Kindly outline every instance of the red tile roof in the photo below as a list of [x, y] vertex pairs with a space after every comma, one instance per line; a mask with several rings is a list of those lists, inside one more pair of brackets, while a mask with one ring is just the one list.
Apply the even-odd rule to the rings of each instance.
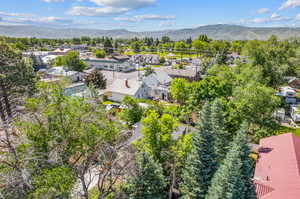
[[259, 158], [257, 162], [255, 171], [254, 180], [255, 185], [258, 198], [263, 199], [300, 199], [300, 139], [293, 134], [289, 133], [263, 139], [260, 141]]

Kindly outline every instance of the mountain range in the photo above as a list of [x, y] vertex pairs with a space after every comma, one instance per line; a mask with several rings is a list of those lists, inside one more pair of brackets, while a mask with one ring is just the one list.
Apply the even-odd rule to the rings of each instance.
[[56, 39], [59, 38], [70, 38], [86, 36], [93, 37], [103, 37], [101, 36], [116, 38], [150, 37], [159, 38], [163, 36], [168, 36], [174, 40], [178, 40], [185, 39], [189, 37], [195, 38], [202, 34], [205, 34], [214, 39], [235, 40], [250, 40], [255, 39], [264, 40], [268, 39], [271, 35], [275, 35], [282, 40], [291, 37], [300, 37], [300, 28], [276, 27], [250, 27], [234, 25], [219, 24], [217, 25], [210, 25], [194, 28], [171, 30], [137, 32], [125, 30], [125, 29], [104, 30], [90, 29], [68, 28], [58, 28], [42, 27], [26, 25], [0, 25], [0, 35], [14, 37], [25, 37], [48, 38]]

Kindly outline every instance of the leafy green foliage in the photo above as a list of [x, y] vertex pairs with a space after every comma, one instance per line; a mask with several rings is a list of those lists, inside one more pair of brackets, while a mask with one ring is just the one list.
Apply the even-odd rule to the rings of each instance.
[[86, 77], [86, 80], [89, 86], [94, 86], [94, 88], [100, 89], [104, 89], [106, 88], [106, 84], [107, 82], [104, 75], [103, 75], [101, 71], [96, 70], [94, 71]]
[[144, 112], [142, 107], [140, 107], [137, 100], [131, 97], [127, 96], [125, 96], [125, 97], [122, 102], [122, 104], [126, 107], [122, 110], [121, 114], [121, 118], [128, 123], [129, 126], [131, 126], [140, 121], [142, 117], [143, 113]]
[[244, 125], [237, 135], [233, 142], [229, 151], [226, 156], [224, 161], [216, 172], [212, 180], [207, 196], [204, 198], [209, 199], [255, 199], [256, 197], [255, 189], [252, 181], [253, 173], [253, 168], [252, 161], [250, 158], [250, 150], [248, 146], [248, 143], [245, 130], [246, 126]]
[[35, 176], [33, 179], [35, 189], [33, 193], [30, 193], [28, 198], [37, 199], [43, 198], [47, 199], [58, 198], [69, 198], [76, 180], [74, 174], [70, 168], [59, 166], [61, 167], [54, 167], [49, 169], [47, 168], [42, 170], [40, 174]]
[[79, 58], [79, 53], [75, 51], [71, 51], [66, 55], [59, 57], [55, 60], [55, 65], [58, 66], [64, 66], [68, 68], [69, 70], [80, 71], [80, 72], [87, 68], [87, 67], [86, 63]]
[[142, 128], [142, 132], [144, 136], [144, 137], [141, 141], [140, 145], [142, 145], [142, 150], [146, 151], [150, 154], [157, 160], [161, 163], [165, 162], [168, 158], [169, 156], [168, 152], [169, 152], [171, 148], [173, 143], [174, 143], [172, 139], [172, 134], [177, 127], [177, 123], [175, 119], [171, 116], [167, 114], [163, 114], [160, 118], [160, 115], [156, 112], [152, 110], [150, 110], [147, 116], [142, 121], [143, 126]]
[[177, 78], [173, 80], [170, 87], [170, 90], [172, 98], [179, 102], [183, 104], [184, 103], [188, 100], [189, 90], [189, 84], [187, 80], [179, 78]]
[[200, 115], [200, 119], [199, 123], [197, 127], [197, 132], [193, 133], [192, 151], [188, 155], [185, 166], [182, 172], [182, 182], [180, 186], [181, 193], [183, 196], [183, 198], [197, 198], [201, 199], [206, 197], [205, 196], [211, 183], [211, 180], [215, 172], [218, 165], [214, 148], [215, 137], [212, 131], [211, 110], [210, 104], [206, 103]]
[[130, 199], [164, 199], [166, 195], [164, 191], [167, 185], [165, 177], [164, 177], [162, 168], [160, 164], [156, 161], [155, 161], [153, 157], [147, 153], [142, 153], [136, 158], [135, 165], [135, 171], [134, 175], [129, 179], [127, 184], [125, 190], [128, 194]]
[[4, 121], [9, 118], [12, 118], [13, 113], [13, 109], [19, 99], [18, 103], [22, 102], [22, 97], [33, 94], [35, 90], [35, 84], [37, 79], [30, 64], [26, 63], [22, 56], [20, 52], [16, 51], [6, 44], [7, 43], [0, 42], [0, 94], [0, 118]]
[[107, 53], [103, 50], [97, 49], [94, 53], [94, 55], [98, 58], [105, 58], [106, 54]]

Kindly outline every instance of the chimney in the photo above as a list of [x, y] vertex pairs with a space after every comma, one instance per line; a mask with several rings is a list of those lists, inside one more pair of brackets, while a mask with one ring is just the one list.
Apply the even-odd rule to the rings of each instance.
[[125, 85], [127, 88], [131, 88], [129, 86], [128, 79], [125, 79]]

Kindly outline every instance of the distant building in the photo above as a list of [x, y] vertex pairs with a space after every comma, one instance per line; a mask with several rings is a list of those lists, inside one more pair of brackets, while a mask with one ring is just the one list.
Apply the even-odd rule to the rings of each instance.
[[177, 78], [182, 78], [187, 80], [191, 82], [194, 81], [199, 81], [201, 79], [199, 69], [198, 67], [187, 67], [184, 69], [174, 69], [169, 67], [169, 68], [164, 69], [164, 73], [165, 71], [170, 77], [174, 79]]
[[134, 79], [117, 79], [110, 85], [109, 85], [105, 92], [105, 94], [108, 98], [109, 100], [117, 102], [121, 102], [124, 98], [126, 96], [130, 96], [139, 99], [147, 99], [148, 97], [149, 89], [142, 81]]
[[68, 86], [64, 89], [64, 95], [68, 96], [77, 97], [84, 97], [86, 98], [91, 97], [91, 92], [87, 85], [84, 83], [74, 83], [76, 84], [72, 84]]
[[122, 59], [121, 57], [107, 58], [93, 58], [90, 57], [82, 59], [88, 64], [89, 68], [95, 68], [101, 70], [105, 70], [123, 72], [129, 72], [135, 70], [135, 66], [132, 62], [127, 60], [126, 58]]
[[299, 199], [300, 193], [300, 177], [299, 173], [300, 163], [300, 138], [291, 133], [290, 133], [280, 135], [262, 139], [260, 140], [259, 155], [256, 165], [254, 177], [254, 182], [258, 199]]
[[131, 61], [138, 64], [144, 64], [155, 65], [159, 65], [160, 63], [160, 56], [155, 54], [146, 54], [144, 55], [140, 54], [136, 54], [131, 57]]
[[73, 50], [68, 48], [67, 49], [59, 48], [51, 52], [49, 52], [49, 55], [65, 55], [71, 51]]
[[54, 79], [61, 78], [68, 78], [70, 81], [75, 82], [83, 81], [84, 77], [84, 74], [80, 72], [74, 71], [69, 71], [67, 70], [63, 67], [54, 67], [45, 71], [44, 74], [45, 77], [43, 78], [56, 78]]
[[293, 119], [294, 122], [300, 122], [300, 110], [299, 110], [297, 105], [292, 105], [291, 108], [290, 114], [292, 119]]
[[274, 114], [274, 118], [280, 121], [284, 121], [285, 119], [285, 109], [284, 108], [280, 108], [276, 110]]
[[43, 63], [46, 65], [48, 65], [48, 66], [52, 64], [52, 62], [59, 56], [57, 55], [48, 55], [46, 56], [45, 56], [41, 58]]
[[149, 92], [148, 95], [153, 98], [155, 99], [168, 100], [170, 99], [169, 86], [171, 83], [172, 79], [168, 74], [163, 71], [159, 71], [158, 73], [157, 71], [153, 73], [144, 78], [143, 81], [149, 88]]
[[247, 63], [247, 57], [239, 55], [239, 54], [234, 52], [232, 53], [228, 55], [227, 54], [227, 58], [226, 62], [229, 63], [233, 63], [237, 61], [239, 61], [243, 63]]
[[299, 89], [300, 87], [300, 83], [299, 79], [298, 79], [295, 77], [291, 78], [288, 82], [289, 86], [293, 88]]
[[294, 89], [288, 86], [284, 86], [286, 87], [281, 87], [279, 93], [278, 91], [277, 96], [280, 96], [284, 98], [286, 102], [286, 103], [291, 104], [295, 104], [297, 103], [296, 92]]

